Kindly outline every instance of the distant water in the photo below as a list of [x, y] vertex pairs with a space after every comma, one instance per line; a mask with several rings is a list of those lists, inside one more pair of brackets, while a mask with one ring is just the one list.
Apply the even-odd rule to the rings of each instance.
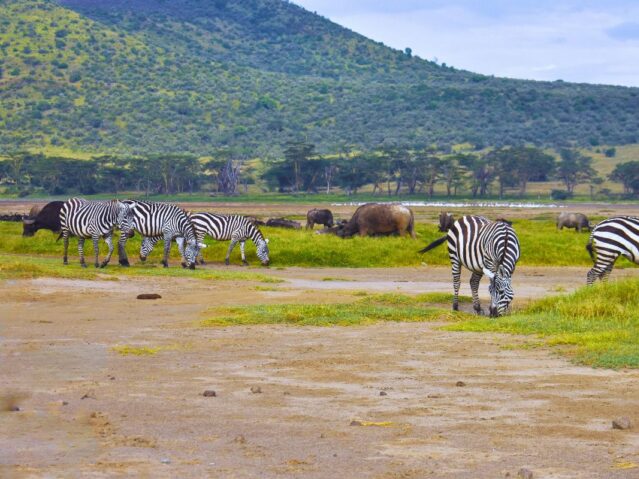
[[[376, 202], [383, 204], [400, 204], [404, 206], [423, 207], [458, 208], [467, 208], [471, 207], [488, 208], [494, 207], [505, 208], [563, 208], [563, 205], [541, 203], [521, 202], [450, 202], [436, 201], [432, 202], [424, 201], [402, 201], [398, 202]], [[367, 203], [363, 202], [349, 202], [345, 203], [332, 203], [331, 206], [360, 206]]]

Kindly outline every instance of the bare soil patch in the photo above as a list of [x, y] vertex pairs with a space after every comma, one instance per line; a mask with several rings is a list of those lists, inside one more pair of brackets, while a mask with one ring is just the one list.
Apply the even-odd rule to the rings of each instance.
[[[247, 282], [122, 278], [118, 281], [89, 281], [46, 279], [1, 282], [0, 389], [1, 393], [0, 477], [207, 477], [480, 478], [515, 477], [522, 466], [532, 471], [535, 478], [639, 478], [639, 372], [599, 370], [575, 366], [544, 349], [520, 349], [527, 338], [488, 334], [453, 333], [439, 330], [437, 324], [391, 323], [364, 327], [334, 328], [263, 326], [199, 328], [202, 312], [213, 306], [277, 302], [341, 302], [355, 299], [353, 291], [450, 291], [450, 269], [428, 267], [388, 269], [273, 269], [268, 272], [288, 281], [262, 290]], [[569, 290], [585, 282], [585, 268], [518, 268], [515, 284], [518, 302], [561, 289]], [[625, 430], [613, 429], [612, 420], [625, 416], [635, 426]], [[136, 301], [137, 294], [157, 293], [163, 297], [154, 301]], [[637, 272], [615, 269], [614, 276]], [[115, 346], [131, 346], [132, 355]]]

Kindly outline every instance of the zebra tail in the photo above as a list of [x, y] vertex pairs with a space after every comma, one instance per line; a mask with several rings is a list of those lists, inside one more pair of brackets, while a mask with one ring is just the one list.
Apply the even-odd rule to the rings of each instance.
[[63, 233], [61, 231], [55, 241], [57, 242], [58, 241], [63, 237]]
[[444, 235], [444, 237], [438, 239], [433, 242], [424, 248], [418, 251], [418, 252], [422, 254], [440, 245], [446, 241], [448, 237]]
[[593, 262], [595, 261], [595, 258], [592, 244], [592, 240], [591, 240], [587, 243], [586, 247], [587, 251], [588, 251]]

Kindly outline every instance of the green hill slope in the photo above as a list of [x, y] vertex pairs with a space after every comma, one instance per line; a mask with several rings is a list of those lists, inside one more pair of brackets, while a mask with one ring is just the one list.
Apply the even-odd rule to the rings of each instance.
[[0, 148], [7, 150], [56, 146], [99, 152], [142, 153], [169, 151], [205, 154], [220, 146], [243, 148], [252, 153], [271, 151], [288, 141], [302, 139], [317, 144], [320, 151], [334, 151], [347, 144], [366, 149], [390, 142], [414, 146], [470, 142], [480, 146], [524, 142], [542, 145], [589, 144], [622, 144], [639, 142], [639, 88], [499, 79], [444, 67], [383, 46], [282, 0], [129, 0], [60, 0], [0, 0]]

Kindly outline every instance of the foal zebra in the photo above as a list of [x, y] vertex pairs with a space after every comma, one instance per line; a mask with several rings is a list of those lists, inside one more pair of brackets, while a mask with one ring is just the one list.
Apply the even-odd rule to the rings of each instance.
[[[268, 245], [268, 241], [256, 226], [243, 216], [235, 215], [223, 215], [207, 213], [197, 213], [191, 215], [191, 220], [196, 232], [198, 242], [201, 243], [206, 235], [210, 236], [214, 239], [220, 241], [231, 240], [225, 259], [225, 264], [230, 264], [230, 254], [239, 241], [242, 260], [243, 265], [248, 265], [245, 255], [245, 241], [250, 238], [256, 246], [256, 253], [263, 266], [268, 266], [270, 262]], [[178, 245], [181, 249], [181, 242], [178, 237]], [[200, 264], [204, 264], [203, 258]]]
[[462, 264], [472, 272], [470, 283], [472, 293], [474, 310], [478, 314], [483, 314], [478, 295], [478, 289], [481, 278], [484, 274], [490, 278], [489, 290], [491, 298], [490, 316], [495, 317], [503, 314], [509, 306], [514, 296], [511, 284], [511, 278], [520, 254], [520, 248], [517, 236], [510, 224], [504, 220], [491, 221], [483, 217], [477, 216], [463, 216], [452, 224], [447, 235], [435, 241], [419, 252], [424, 253], [438, 246], [447, 240], [449, 256], [451, 263], [454, 289], [453, 310], [458, 310], [458, 297]]
[[613, 268], [615, 262], [621, 254], [631, 261], [639, 264], [639, 217], [619, 216], [602, 221], [593, 228], [586, 248], [594, 262], [594, 266], [587, 274], [587, 284], [591, 286], [596, 279], [606, 280]]
[[139, 232], [143, 237], [139, 260], [145, 261], [148, 255], [159, 240], [164, 239], [164, 254], [162, 263], [167, 268], [172, 239], [179, 237], [185, 238], [187, 245], [183, 255], [186, 262], [182, 265], [194, 269], [200, 246], [196, 240], [195, 231], [187, 213], [176, 205], [165, 203], [127, 200], [124, 202], [130, 206], [133, 218], [133, 228]]
[[[72, 198], [65, 202], [60, 210], [61, 233], [64, 243], [64, 254], [63, 259], [64, 265], [68, 264], [68, 253], [69, 235], [78, 236], [78, 246], [81, 267], [86, 267], [84, 256], [84, 242], [86, 238], [92, 238], [93, 242], [95, 258], [95, 267], [105, 267], [110, 261], [114, 247], [112, 240], [113, 230], [117, 226], [122, 230], [118, 246], [121, 265], [126, 255], [124, 248], [127, 237], [131, 232], [131, 212], [128, 205], [117, 200], [107, 201], [89, 201], [78, 198]], [[109, 248], [108, 255], [100, 265], [99, 260], [99, 237], [103, 237]]]

